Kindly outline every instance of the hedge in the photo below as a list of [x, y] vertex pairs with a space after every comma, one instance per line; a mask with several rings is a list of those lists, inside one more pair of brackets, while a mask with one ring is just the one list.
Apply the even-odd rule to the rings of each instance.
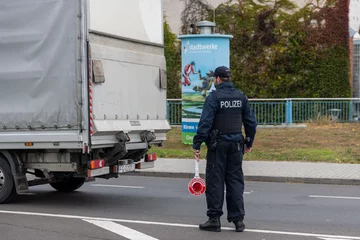
[[[231, 42], [231, 54], [230, 59], [234, 84], [252, 98], [317, 97], [351, 97], [349, 51], [349, 0], [310, 1], [301, 9], [289, 0], [257, 0], [233, 0], [220, 5], [215, 9], [216, 25], [216, 32], [233, 35]], [[165, 22], [165, 49], [168, 68], [168, 78], [169, 84], [168, 96], [174, 98], [181, 98], [180, 88], [177, 84], [180, 80], [180, 64], [181, 58], [180, 49], [176, 41], [176, 36], [170, 32]], [[182, 13], [182, 33], [195, 32], [192, 24], [198, 21], [207, 19], [213, 22], [213, 9], [201, 0], [191, 0]], [[323, 5], [317, 4], [324, 1]]]

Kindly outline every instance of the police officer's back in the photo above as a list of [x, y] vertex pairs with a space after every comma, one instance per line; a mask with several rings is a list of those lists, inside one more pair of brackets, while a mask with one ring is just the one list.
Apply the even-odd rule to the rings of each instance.
[[231, 71], [226, 67], [222, 66], [217, 68], [214, 73], [214, 78], [216, 89], [206, 98], [197, 131], [193, 141], [193, 146], [195, 154], [195, 158], [199, 160], [201, 143], [206, 142], [208, 149], [206, 171], [206, 181], [207, 185], [206, 198], [208, 208], [207, 213], [209, 220], [205, 223], [199, 226], [201, 230], [216, 231], [220, 231], [220, 218], [223, 214], [222, 210], [224, 195], [224, 184], [226, 184], [226, 195], [228, 213], [227, 220], [234, 223], [237, 231], [242, 232], [245, 227], [243, 221], [245, 213], [243, 197], [244, 185], [244, 178], [242, 169], [243, 145], [242, 125], [244, 125], [246, 137], [249, 140], [244, 147], [245, 152], [250, 152], [255, 136], [257, 123], [254, 115], [249, 105], [248, 99], [245, 94], [240, 91], [235, 89], [231, 81]]

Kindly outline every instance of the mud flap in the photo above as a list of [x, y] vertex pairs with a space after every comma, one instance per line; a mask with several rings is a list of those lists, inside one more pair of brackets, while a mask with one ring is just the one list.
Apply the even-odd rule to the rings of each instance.
[[13, 175], [14, 177], [14, 182], [17, 194], [21, 195], [22, 194], [27, 194], [29, 190], [28, 182], [26, 176], [27, 175], [22, 174], [20, 175]]

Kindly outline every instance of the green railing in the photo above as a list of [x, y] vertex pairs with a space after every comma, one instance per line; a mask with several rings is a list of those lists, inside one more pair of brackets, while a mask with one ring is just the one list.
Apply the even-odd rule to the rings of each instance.
[[167, 102], [167, 118], [171, 126], [172, 125], [181, 125], [182, 123], [182, 99], [168, 99]]
[[[340, 122], [360, 122], [360, 98], [291, 98], [287, 99], [249, 99], [250, 105], [254, 112], [259, 125], [279, 125], [283, 124], [290, 125], [294, 123], [303, 123], [312, 121], [329, 120]], [[168, 99], [167, 104], [167, 116], [168, 120], [171, 125], [181, 125], [182, 107], [182, 99]]]
[[256, 117], [258, 124], [273, 125], [278, 125], [282, 124], [287, 121], [286, 120], [287, 106], [287, 102], [283, 99], [253, 99], [248, 102], [250, 102], [250, 106], [252, 109]]

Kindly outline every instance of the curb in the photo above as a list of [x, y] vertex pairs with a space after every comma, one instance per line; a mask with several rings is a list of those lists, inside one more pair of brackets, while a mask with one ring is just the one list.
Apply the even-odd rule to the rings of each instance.
[[[360, 185], [360, 179], [341, 179], [321, 178], [317, 178], [295, 177], [290, 177], [268, 176], [263, 176], [249, 175], [245, 177], [245, 181], [258, 182], [266, 182], [289, 183], [293, 183], [314, 184], [318, 184], [339, 185]], [[136, 176], [153, 177], [176, 178], [184, 178], [191, 179], [194, 177], [194, 173], [190, 173], [180, 172], [176, 173], [172, 172], [166, 172], [136, 171], [138, 172], [125, 173], [124, 175]], [[205, 179], [205, 174], [200, 173], [201, 178]]]

